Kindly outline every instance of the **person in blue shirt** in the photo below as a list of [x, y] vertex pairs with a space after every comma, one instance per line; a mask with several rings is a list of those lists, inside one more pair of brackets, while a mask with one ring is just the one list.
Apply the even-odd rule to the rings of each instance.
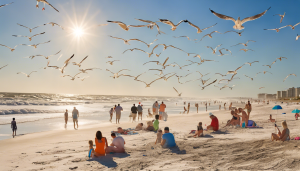
[[176, 146], [174, 135], [171, 133], [169, 133], [169, 127], [165, 127], [164, 129], [164, 133], [162, 137], [162, 139], [161, 146], [164, 147], [172, 147]]

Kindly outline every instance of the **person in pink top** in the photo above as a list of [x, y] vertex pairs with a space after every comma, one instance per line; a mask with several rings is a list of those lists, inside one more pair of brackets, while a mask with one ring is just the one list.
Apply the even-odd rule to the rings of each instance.
[[166, 106], [163, 101], [160, 106], [159, 113], [159, 120], [162, 120], [163, 111], [164, 113], [165, 111]]

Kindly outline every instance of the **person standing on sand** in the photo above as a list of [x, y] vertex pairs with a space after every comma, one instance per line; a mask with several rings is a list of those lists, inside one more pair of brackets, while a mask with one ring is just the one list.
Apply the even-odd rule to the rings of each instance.
[[110, 112], [109, 110], [110, 118], [110, 122], [112, 122], [113, 112], [114, 112], [114, 108], [111, 108]]
[[120, 122], [119, 121], [121, 117], [121, 111], [123, 111], [123, 109], [120, 105], [119, 103], [118, 105], [115, 109], [116, 115], [116, 124]]
[[75, 106], [72, 112], [72, 116], [74, 125], [74, 129], [76, 129], [75, 126], [75, 122], [77, 125], [77, 130], [78, 128], [78, 122], [79, 112], [76, 108]]
[[226, 106], [225, 108], [226, 103], [224, 103], [224, 110], [226, 110]]
[[165, 111], [166, 106], [163, 101], [160, 106], [159, 113], [159, 120], [162, 120], [162, 116]]
[[139, 102], [138, 108], [137, 106], [138, 114], [138, 121], [139, 119], [140, 117], [142, 121], [143, 110], [142, 106]]
[[65, 125], [65, 129], [67, 127], [68, 117], [68, 110], [66, 108], [66, 112], [64, 113]]
[[188, 104], [187, 114], [189, 114], [190, 106], [190, 101]]
[[11, 123], [11, 126], [13, 133], [12, 135], [14, 139], [14, 136], [16, 136], [17, 127], [16, 122], [14, 117]]
[[206, 109], [206, 113], [207, 111], [207, 103], [205, 103]]
[[135, 105], [134, 103], [132, 107], [131, 106], [131, 111], [133, 119], [132, 122], [135, 121], [136, 121], [137, 111], [138, 110], [136, 106]]
[[252, 112], [252, 107], [249, 100], [248, 102], [245, 106], [245, 109], [247, 109], [248, 119], [249, 121], [251, 110]]
[[156, 115], [156, 106], [157, 104], [158, 106], [157, 101], [153, 104], [152, 108], [153, 112], [153, 115]]
[[195, 106], [197, 108], [197, 112], [198, 114], [198, 109], [199, 105], [200, 104], [196, 103]]

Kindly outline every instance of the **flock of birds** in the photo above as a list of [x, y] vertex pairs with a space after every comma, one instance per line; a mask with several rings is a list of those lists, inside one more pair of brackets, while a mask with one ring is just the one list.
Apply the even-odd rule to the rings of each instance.
[[[196, 70], [201, 76], [197, 79], [182, 82], [181, 79], [187, 77], [192, 74], [180, 75], [175, 72], [164, 74], [166, 67], [177, 67], [181, 70], [189, 71], [187, 68], [192, 65], [201, 65], [206, 62], [219, 62], [214, 60], [204, 59], [199, 54], [189, 53], [180, 48], [171, 45], [161, 44], [156, 44], [150, 52], [137, 48], [128, 49], [123, 52], [123, 54], [129, 51], [140, 51], [148, 55], [149, 59], [153, 55], [159, 58], [161, 53], [156, 53], [155, 49], [161, 46], [163, 47], [163, 51], [169, 48], [172, 48], [183, 52], [189, 56], [199, 59], [199, 62], [188, 60], [191, 63], [184, 65], [180, 65], [176, 62], [168, 63], [169, 57], [161, 61], [158, 60], [145, 62], [143, 65], [155, 64], [161, 67], [161, 69], [149, 69], [149, 71], [158, 71], [160, 74], [154, 74], [158, 77], [149, 83], [139, 79], [146, 71], [136, 76], [121, 73], [124, 71], [130, 71], [127, 69], [122, 69], [117, 72], [114, 72], [108, 69], [105, 70], [113, 75], [109, 76], [115, 79], [122, 77], [132, 77], [135, 81], [144, 83], [148, 87], [155, 82], [159, 80], [164, 80], [166, 81], [172, 77], [177, 77], [179, 85], [195, 81], [201, 81], [201, 85], [199, 85], [203, 90], [207, 87], [214, 84], [221, 90], [225, 88], [229, 88], [232, 90], [235, 85], [229, 86], [229, 84], [235, 79], [241, 79], [235, 75], [237, 75], [239, 70], [246, 65], [252, 66], [252, 64], [260, 62], [258, 61], [248, 62], [239, 67], [235, 70], [231, 70], [226, 73], [214, 73], [223, 77], [230, 75], [230, 79], [220, 79], [219, 81], [216, 79], [209, 82], [210, 78], [205, 80], [204, 77], [210, 74], [210, 73], [203, 74]], [[142, 25], [127, 25], [120, 21], [106, 21], [109, 23], [118, 24], [123, 30], [128, 31], [132, 27], [146, 27], [150, 29], [157, 28], [158, 34], [166, 34], [160, 30], [158, 23], [162, 23], [171, 26], [171, 30], [175, 31], [180, 24], [186, 23], [193, 27], [200, 33], [210, 28], [214, 27], [217, 23], [208, 27], [201, 29], [190, 21], [186, 20], [182, 20], [175, 24], [171, 21], [166, 19], [159, 19], [159, 21], [154, 21], [139, 19], [135, 19], [148, 24]], [[240, 20], [240, 17], [237, 19], [218, 13], [210, 9], [211, 13], [221, 19], [234, 21], [234, 30], [240, 30], [244, 29], [243, 23], [255, 20], [263, 16], [271, 7], [270, 8], [259, 14]], [[69, 66], [74, 55], [74, 54], [65, 61], [61, 67], [57, 66], [50, 66], [50, 57], [58, 55], [61, 51], [59, 51], [52, 55], [44, 56], [46, 55], [33, 55], [27, 58], [33, 59], [37, 57], [43, 57], [47, 60], [47, 65], [42, 69], [51, 68], [59, 70], [63, 74], [65, 69]], [[89, 68], [83, 69], [81, 68], [83, 63], [89, 56], [85, 56], [79, 63], [75, 62], [71, 63], [79, 68], [79, 72], [73, 76], [71, 75], [63, 75], [60, 77], [68, 77], [72, 80], [79, 79], [83, 81], [90, 76], [79, 77], [80, 74], [84, 74], [97, 69], [102, 70], [99, 68]], [[176, 38], [180, 38], [184, 37], [191, 41], [197, 43], [201, 41], [206, 37], [212, 38], [213, 33], [224, 34], [232, 32], [241, 36], [242, 32], [233, 30], [222, 33], [218, 31], [213, 31], [203, 36], [198, 42], [197, 38], [193, 40], [186, 36], [173, 37]], [[222, 47], [222, 43], [214, 48], [209, 46], [206, 47], [211, 49], [213, 54], [220, 54], [217, 56], [232, 55], [232, 52], [228, 49]], [[114, 39], [122, 40], [125, 44], [130, 45], [129, 42], [136, 41], [145, 44], [149, 49], [158, 39], [153, 40], [151, 43], [147, 43], [139, 39], [125, 39], [112, 36], [108, 36]], [[28, 45], [26, 44], [19, 44], [12, 48], [8, 46], [1, 44], [0, 45], [9, 49], [13, 52], [18, 46], [31, 46], [36, 48], [40, 45], [50, 43], [50, 41], [41, 43]], [[30, 34], [36, 28], [47, 25], [58, 26], [63, 29], [65, 29], [57, 23], [51, 22], [31, 28], [20, 24], [17, 25], [29, 29]], [[247, 42], [234, 45], [230, 47], [242, 45], [246, 48], [239, 49], [241, 51], [247, 52], [255, 50], [247, 49], [249, 42], [254, 43], [257, 41], [249, 40]], [[12, 35], [15, 37], [23, 37], [28, 38], [30, 42], [34, 37], [43, 35], [46, 32], [43, 32], [32, 35], [34, 36]], [[276, 30], [278, 33], [281, 28], [290, 27], [294, 30], [295, 28], [300, 22], [294, 25], [288, 25], [273, 29], [264, 29], [267, 30]], [[37, 0], [37, 9], [39, 2], [44, 3], [44, 7], [43, 10], [45, 10], [45, 3], [51, 7], [58, 12], [58, 10], [45, 0]], [[285, 57], [278, 57], [275, 61], [268, 65], [262, 65], [270, 68], [275, 63], [284, 59], [288, 59]], [[17, 74], [22, 74], [29, 78], [32, 74], [38, 71], [33, 71], [28, 74], [19, 71]], [[108, 58], [113, 60], [106, 62], [110, 65], [121, 60], [114, 60], [109, 55]], [[257, 72], [255, 77], [260, 74], [272, 73], [268, 71]], [[283, 15], [279, 14], [274, 14], [281, 17], [280, 24], [285, 16], [285, 12]], [[173, 88], [179, 97], [183, 93], [179, 93], [175, 87]], [[293, 73], [288, 75], [283, 81], [284, 82], [290, 75], [297, 76]], [[244, 74], [245, 77], [250, 78], [253, 82], [254, 78]], [[12, 3], [1, 5], [0, 8], [12, 4]], [[0, 67], [0, 70], [8, 66], [8, 65]], [[105, 26], [109, 24], [101, 24], [100, 26]], [[300, 37], [297, 34], [296, 41]], [[258, 89], [264, 88], [263, 86]]]

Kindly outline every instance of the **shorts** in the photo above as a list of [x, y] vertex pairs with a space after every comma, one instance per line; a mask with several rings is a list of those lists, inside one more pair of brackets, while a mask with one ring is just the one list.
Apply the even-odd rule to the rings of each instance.
[[116, 119], [120, 119], [121, 117], [121, 113], [117, 113], [116, 115]]
[[136, 113], [132, 113], [133, 120], [135, 120], [137, 115]]
[[12, 131], [14, 132], [18, 129], [15, 127], [11, 129], [13, 130]]
[[159, 115], [162, 115], [164, 112], [159, 111]]
[[247, 112], [250, 113], [252, 111], [249, 109], [247, 109]]
[[139, 117], [141, 114], [142, 116], [142, 112], [138, 112]]
[[76, 123], [74, 122], [78, 123], [78, 119], [74, 119], [73, 117], [73, 122]]

